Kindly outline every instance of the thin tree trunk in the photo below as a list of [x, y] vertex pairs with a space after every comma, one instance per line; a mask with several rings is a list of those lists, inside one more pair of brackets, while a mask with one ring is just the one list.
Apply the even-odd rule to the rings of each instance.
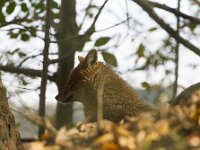
[[[178, 78], [179, 64], [179, 43], [180, 45], [179, 41], [176, 41], [175, 54], [175, 78], [173, 90], [172, 101], [175, 100], [176, 94], [177, 94], [178, 82]], [[179, 33], [180, 31], [180, 17], [181, 16], [177, 15], [177, 34], [180, 35]], [[179, 12], [180, 10], [180, 4], [181, 0], [178, 0], [177, 9]]]
[[6, 93], [2, 83], [1, 76], [1, 72], [0, 74], [0, 150], [23, 150], [22, 144], [20, 140], [20, 136], [15, 124], [14, 118], [10, 110], [9, 109], [8, 102], [6, 97]]
[[[46, 16], [45, 35], [43, 55], [43, 66], [41, 82], [40, 94], [39, 109], [39, 114], [41, 117], [45, 117], [45, 109], [46, 93], [47, 80], [48, 74], [48, 62], [49, 48], [50, 38], [49, 40], [50, 20], [51, 4], [51, 0], [47, 0], [46, 5]], [[44, 126], [39, 126], [38, 135], [39, 139], [43, 133], [44, 135], [45, 130]]]
[[[57, 34], [58, 47], [59, 51], [59, 59], [63, 56], [68, 55], [68, 57], [64, 60], [59, 62], [58, 64], [57, 79], [57, 84], [59, 92], [64, 86], [66, 82], [71, 70], [73, 69], [74, 63], [74, 56], [77, 45], [78, 28], [76, 22], [76, 1], [74, 0], [62, 0], [61, 3], [60, 18], [60, 22]], [[64, 125], [71, 125], [72, 123], [72, 107], [73, 107], [72, 103], [70, 104], [63, 105], [58, 103], [57, 105], [56, 114], [56, 128], [59, 128]]]

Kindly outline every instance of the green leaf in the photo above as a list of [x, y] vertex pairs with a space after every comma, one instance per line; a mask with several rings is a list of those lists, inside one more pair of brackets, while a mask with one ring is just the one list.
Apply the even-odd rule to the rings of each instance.
[[31, 37], [27, 34], [23, 33], [22, 35], [21, 33], [21, 40], [26, 41], [28, 41], [30, 38]]
[[87, 14], [89, 18], [93, 18], [94, 14], [89, 12]]
[[8, 51], [8, 54], [12, 55], [19, 52], [20, 50], [21, 49], [17, 48], [13, 51]]
[[30, 30], [31, 36], [36, 37], [36, 30], [34, 28]]
[[22, 52], [18, 52], [19, 57], [25, 57], [26, 55], [26, 53]]
[[10, 33], [10, 38], [15, 39], [17, 38], [19, 34], [17, 33]]
[[152, 32], [158, 29], [157, 28], [157, 27], [153, 27], [151, 28], [147, 31]]
[[189, 21], [188, 26], [192, 32], [193, 31], [194, 31], [197, 26], [198, 25], [192, 22], [190, 22]]
[[113, 54], [106, 52], [102, 52], [103, 59], [104, 59], [106, 63], [115, 67], [117, 67], [117, 62], [116, 58]]
[[138, 48], [136, 54], [137, 52], [138, 57], [143, 57], [144, 56], [144, 52], [145, 48], [143, 44], [141, 43]]
[[4, 22], [5, 18], [5, 17], [2, 11], [5, 3], [8, 1], [6, 0], [0, 0], [0, 21]]
[[21, 9], [23, 12], [27, 12], [28, 11], [28, 7], [27, 7], [26, 3], [22, 3], [21, 5]]
[[99, 38], [95, 43], [95, 46], [101, 46], [106, 44], [111, 38], [109, 37], [103, 37]]
[[28, 81], [26, 81], [24, 77], [20, 77], [21, 83], [24, 87], [25, 86], [29, 84]]
[[43, 10], [45, 8], [44, 5], [43, 1], [42, 0], [37, 4], [35, 5], [35, 9], [39, 9]]
[[172, 70], [166, 69], [165, 72], [166, 75], [168, 75], [172, 73]]
[[148, 83], [144, 81], [143, 83], [142, 81], [142, 87], [143, 87], [148, 90], [150, 89], [150, 87], [149, 83]]
[[0, 21], [2, 21], [2, 23], [5, 19], [5, 17], [1, 10], [0, 11]]
[[52, 11], [53, 16], [52, 14], [53, 19], [59, 19], [60, 15], [59, 13], [53, 13]]
[[7, 1], [5, 0], [0, 0], [0, 21], [2, 21], [2, 23], [5, 19], [5, 17], [2, 11], [5, 3]]
[[6, 12], [9, 14], [11, 14], [14, 10], [16, 6], [16, 3], [14, 2], [10, 2], [8, 6], [7, 7]]
[[53, 8], [59, 8], [58, 3], [54, 1], [52, 1], [51, 6]]
[[2, 8], [7, 1], [8, 0], [1, 0], [0, 3], [0, 8]]

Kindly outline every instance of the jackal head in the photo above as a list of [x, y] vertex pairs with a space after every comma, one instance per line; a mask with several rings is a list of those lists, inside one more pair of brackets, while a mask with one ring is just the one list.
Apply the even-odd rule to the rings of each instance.
[[97, 52], [95, 49], [91, 49], [85, 58], [80, 56], [78, 57], [79, 61], [79, 63], [77, 67], [72, 70], [67, 81], [65, 86], [58, 94], [55, 98], [60, 102], [66, 103], [72, 101], [82, 101], [81, 98], [82, 100], [85, 96], [86, 92], [85, 93], [86, 88], [89, 88], [89, 85], [91, 80], [94, 76], [96, 74], [100, 71], [100, 62], [97, 62]]

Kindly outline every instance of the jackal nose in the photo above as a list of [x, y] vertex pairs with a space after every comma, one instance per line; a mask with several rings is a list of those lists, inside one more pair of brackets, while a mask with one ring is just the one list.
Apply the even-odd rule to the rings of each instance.
[[55, 97], [56, 100], [59, 100], [59, 96], [57, 94]]

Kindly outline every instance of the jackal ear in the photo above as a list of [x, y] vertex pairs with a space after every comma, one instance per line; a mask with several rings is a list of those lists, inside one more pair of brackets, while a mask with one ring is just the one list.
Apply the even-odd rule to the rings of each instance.
[[98, 57], [97, 54], [97, 50], [93, 49], [92, 50], [91, 49], [85, 59], [86, 63], [87, 63], [88, 67], [90, 67], [97, 62]]
[[79, 62], [83, 62], [85, 59], [85, 57], [79, 56], [78, 57]]

